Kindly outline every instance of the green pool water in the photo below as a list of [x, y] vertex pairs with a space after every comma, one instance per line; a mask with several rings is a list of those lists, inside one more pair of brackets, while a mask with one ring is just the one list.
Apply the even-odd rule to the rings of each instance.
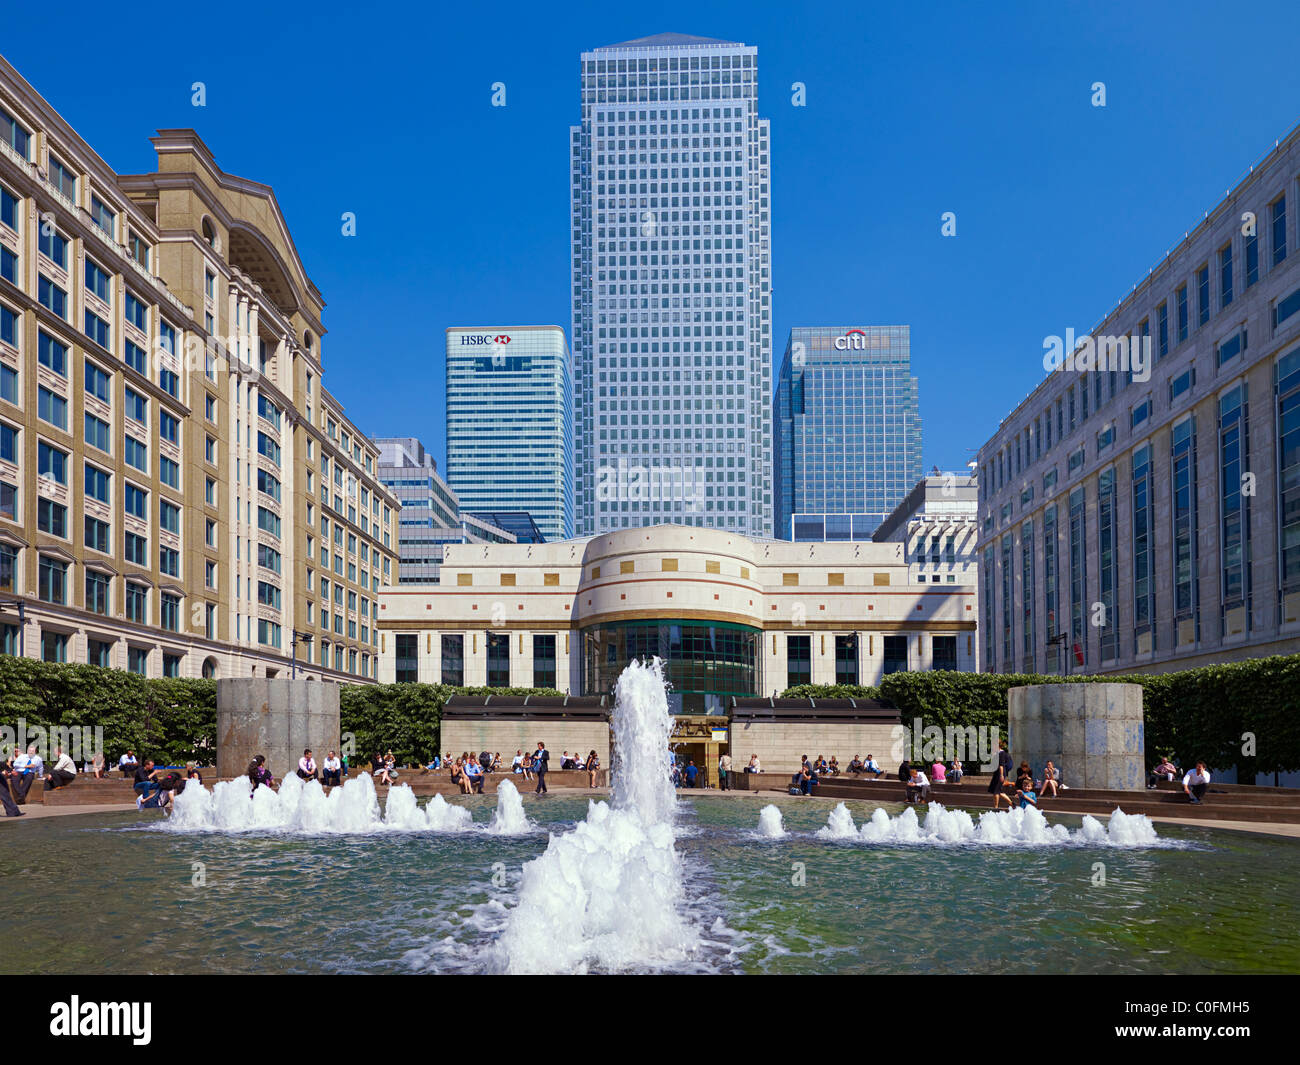
[[[697, 796], [680, 802], [678, 850], [683, 862], [688, 912], [703, 934], [695, 971], [805, 973], [1300, 972], [1300, 841], [1178, 826], [1157, 825], [1159, 836], [1175, 847], [1125, 849], [1085, 845], [1033, 848], [864, 844], [814, 839], [835, 803], [816, 799], [777, 800], [791, 837], [766, 841], [755, 834], [761, 802]], [[524, 807], [540, 831], [521, 837], [400, 833], [328, 836], [194, 834], [160, 832], [157, 814], [117, 813], [27, 820], [0, 825], [0, 931], [8, 943], [34, 946], [5, 952], [0, 968], [9, 973], [358, 972], [474, 971], [512, 903], [522, 864], [545, 849], [548, 831], [563, 832], [587, 814], [585, 797], [527, 798]], [[492, 798], [461, 799], [480, 823], [492, 816]], [[876, 804], [848, 803], [859, 824]], [[1052, 817], [1051, 821], [1078, 826], [1076, 818]]]

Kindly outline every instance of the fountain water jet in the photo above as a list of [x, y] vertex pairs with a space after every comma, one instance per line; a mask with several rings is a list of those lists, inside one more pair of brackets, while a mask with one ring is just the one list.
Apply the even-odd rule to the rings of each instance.
[[645, 665], [633, 661], [616, 684], [613, 719], [616, 753], [610, 803], [590, 801], [586, 820], [565, 834], [551, 836], [545, 853], [524, 865], [517, 900], [493, 949], [493, 968], [515, 973], [611, 971], [672, 966], [686, 961], [701, 945], [701, 934], [684, 918], [681, 860], [674, 846], [675, 794], [667, 772], [666, 755], [672, 728], [660, 659]]

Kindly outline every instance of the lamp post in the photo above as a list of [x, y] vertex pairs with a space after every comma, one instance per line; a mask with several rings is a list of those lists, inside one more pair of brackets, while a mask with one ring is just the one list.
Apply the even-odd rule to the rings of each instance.
[[22, 599], [0, 600], [0, 607], [12, 607], [16, 608], [19, 620], [18, 629], [18, 657], [25, 657], [25, 642], [24, 638], [25, 624], [25, 612], [26, 604]]
[[310, 644], [313, 639], [313, 635], [294, 629], [291, 634], [291, 679], [296, 679], [296, 647], [299, 642]]

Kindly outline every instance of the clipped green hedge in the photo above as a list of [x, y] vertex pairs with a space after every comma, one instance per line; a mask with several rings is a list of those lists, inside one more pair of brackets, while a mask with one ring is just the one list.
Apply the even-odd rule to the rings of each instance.
[[[1236, 765], [1240, 780], [1253, 780], [1256, 773], [1300, 771], [1300, 655], [1268, 657], [1161, 674], [1056, 676], [1052, 675], [977, 673], [942, 671], [892, 673], [880, 685], [880, 697], [896, 705], [905, 724], [919, 717], [925, 726], [997, 726], [1005, 736], [1007, 717], [1007, 690], [1013, 687], [1034, 684], [1074, 682], [1134, 683], [1143, 687], [1146, 749], [1149, 761], [1166, 753], [1187, 764], [1199, 758], [1220, 769]], [[1254, 735], [1254, 756], [1248, 751], [1248, 735]]]
[[817, 685], [810, 684], [795, 686], [787, 689], [782, 693], [781, 698], [864, 699], [881, 700], [880, 689], [872, 686], [839, 684], [833, 685]]
[[536, 695], [555, 696], [564, 694], [554, 689], [465, 687], [417, 683], [395, 683], [382, 685], [349, 685], [342, 688], [340, 695], [341, 731], [352, 738], [354, 765], [366, 761], [376, 751], [392, 750], [398, 764], [423, 764], [435, 753], [440, 754], [440, 728], [442, 709], [452, 695]]
[[113, 761], [128, 748], [162, 763], [179, 764], [191, 760], [210, 762], [214, 759], [216, 732], [216, 681], [199, 679], [148, 679], [131, 672], [87, 665], [57, 664], [0, 655], [0, 724], [16, 732], [21, 718], [30, 739], [35, 729], [102, 728], [104, 753]]

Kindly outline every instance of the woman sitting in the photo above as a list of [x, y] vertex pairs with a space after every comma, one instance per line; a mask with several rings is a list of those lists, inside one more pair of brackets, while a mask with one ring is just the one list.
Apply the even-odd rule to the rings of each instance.
[[1060, 784], [1060, 770], [1054, 766], [1053, 761], [1049, 760], [1045, 764], [1044, 776], [1039, 789], [1039, 794], [1045, 797], [1050, 794], [1055, 797], [1059, 794]]

